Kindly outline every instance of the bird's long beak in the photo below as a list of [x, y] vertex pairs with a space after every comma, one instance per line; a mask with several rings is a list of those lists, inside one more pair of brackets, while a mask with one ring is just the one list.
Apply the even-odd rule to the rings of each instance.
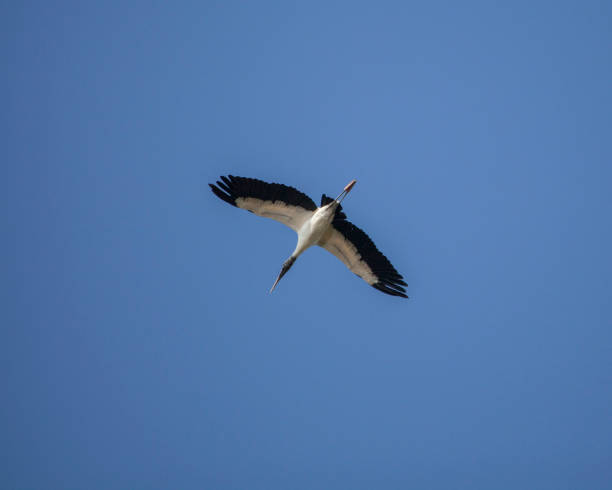
[[346, 196], [357, 182], [356, 180], [353, 180], [347, 184], [342, 192], [335, 200], [339, 202], [340, 203]]
[[292, 266], [294, 263], [296, 259], [296, 257], [290, 257], [283, 265], [279, 274], [271, 289], [270, 288], [270, 293], [273, 291], [280, 280]]

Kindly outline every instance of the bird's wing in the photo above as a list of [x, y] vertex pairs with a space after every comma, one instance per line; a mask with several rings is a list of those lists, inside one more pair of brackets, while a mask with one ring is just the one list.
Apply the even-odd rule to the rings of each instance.
[[355, 225], [336, 215], [331, 227], [319, 243], [321, 247], [327, 250], [339, 259], [353, 272], [375, 288], [387, 294], [407, 298], [405, 288], [406, 284], [401, 276], [386, 257], [380, 252], [367, 234]]
[[221, 180], [209, 185], [214, 193], [221, 199], [230, 204], [258, 215], [276, 220], [288, 226], [297, 232], [305, 221], [310, 217], [317, 208], [314, 202], [305, 194], [292, 187], [281, 184], [265, 182], [257, 179], [231, 176], [221, 176]]

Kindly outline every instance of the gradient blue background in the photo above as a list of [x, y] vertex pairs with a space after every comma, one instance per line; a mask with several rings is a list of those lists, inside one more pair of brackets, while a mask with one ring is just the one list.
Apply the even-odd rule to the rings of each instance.
[[[0, 217], [2, 289], [0, 487], [8, 489], [309, 489], [313, 488], [390, 489], [603, 489], [612, 486], [612, 230], [612, 5], [606, 1], [443, 2], [5, 2], [1, 9], [2, 168]], [[271, 296], [267, 292], [296, 241], [292, 230], [226, 205], [206, 187], [226, 172], [294, 185], [318, 201], [322, 192], [336, 195], [351, 178], [359, 181], [344, 205], [349, 218], [368, 233], [409, 282], [410, 301], [389, 297], [367, 286], [324, 250], [314, 249], [303, 255]]]

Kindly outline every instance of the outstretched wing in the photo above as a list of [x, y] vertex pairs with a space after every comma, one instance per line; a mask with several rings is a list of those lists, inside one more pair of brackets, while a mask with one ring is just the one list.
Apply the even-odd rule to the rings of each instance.
[[305, 194], [292, 187], [276, 183], [269, 183], [256, 179], [229, 175], [220, 177], [221, 180], [209, 185], [214, 193], [221, 199], [230, 204], [239, 208], [247, 210], [257, 215], [273, 219], [288, 226], [297, 232], [305, 221], [310, 218], [317, 207], [313, 201]]
[[407, 298], [405, 286], [407, 286], [402, 277], [390, 262], [378, 249], [365, 232], [345, 219], [344, 213], [337, 213], [331, 227], [319, 243], [321, 247], [327, 250], [339, 259], [353, 272], [375, 288], [387, 294]]

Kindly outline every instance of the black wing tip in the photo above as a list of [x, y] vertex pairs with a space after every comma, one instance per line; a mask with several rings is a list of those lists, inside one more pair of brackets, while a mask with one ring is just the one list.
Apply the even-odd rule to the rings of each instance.
[[372, 284], [373, 287], [386, 294], [390, 295], [404, 298], [409, 299], [409, 297], [405, 293], [405, 289], [400, 286], [394, 286], [385, 284], [381, 282], [376, 283]]
[[[225, 191], [213, 184], [208, 183], [213, 193], [218, 197], [229, 204], [236, 206], [236, 200], [234, 196], [229, 192]], [[218, 186], [222, 186], [222, 182], [217, 182]]]

